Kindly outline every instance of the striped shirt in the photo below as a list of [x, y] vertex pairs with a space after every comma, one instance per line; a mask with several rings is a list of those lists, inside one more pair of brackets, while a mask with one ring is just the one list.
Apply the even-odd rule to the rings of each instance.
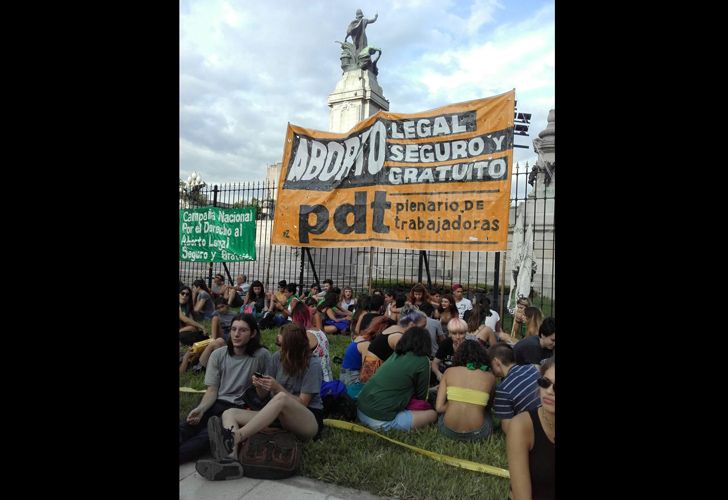
[[538, 391], [537, 379], [541, 376], [536, 366], [529, 364], [527, 365], [513, 365], [508, 372], [507, 376], [497, 385], [493, 402], [493, 416], [503, 419], [510, 419], [519, 413], [538, 408], [541, 404]]

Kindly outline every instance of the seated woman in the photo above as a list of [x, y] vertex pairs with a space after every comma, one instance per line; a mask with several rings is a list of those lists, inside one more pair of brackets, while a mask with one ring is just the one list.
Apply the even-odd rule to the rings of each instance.
[[196, 342], [203, 340], [207, 338], [205, 327], [193, 318], [192, 295], [192, 291], [189, 287], [185, 286], [179, 290], [179, 342], [184, 345], [190, 346]]
[[385, 298], [389, 297], [390, 299], [387, 305], [386, 314], [391, 320], [395, 321], [399, 320], [401, 308], [405, 305], [406, 301], [406, 296], [399, 292], [388, 292], [385, 296]]
[[444, 373], [439, 385], [436, 403], [436, 410], [439, 414], [438, 427], [440, 433], [452, 439], [464, 441], [480, 440], [491, 435], [493, 425], [492, 418], [486, 407], [496, 382], [494, 375], [490, 371], [490, 361], [486, 352], [479, 342], [466, 340], [458, 348], [453, 359], [453, 366]]
[[333, 380], [332, 372], [330, 363], [329, 342], [324, 332], [314, 326], [312, 320], [309, 308], [303, 302], [298, 302], [293, 309], [291, 317], [292, 322], [306, 329], [306, 333], [309, 340], [309, 346], [314, 354], [319, 357], [321, 365], [323, 381], [328, 382]]
[[345, 351], [341, 367], [339, 380], [348, 386], [352, 384], [360, 383], [360, 372], [363, 360], [372, 339], [374, 338], [389, 326], [389, 319], [385, 316], [376, 316], [370, 323], [369, 327], [362, 331], [349, 345]]
[[453, 358], [455, 353], [465, 339], [468, 329], [467, 323], [463, 320], [456, 316], [448, 322], [448, 338], [441, 343], [435, 356], [432, 362], [431, 370], [438, 383], [442, 380], [443, 374], [453, 363]]
[[534, 306], [530, 306], [525, 308], [524, 313], [526, 328], [525, 337], [534, 336], [538, 336], [539, 330], [544, 318], [543, 314], [539, 308]]
[[314, 297], [309, 297], [304, 300], [304, 303], [308, 309], [311, 317], [311, 321], [312, 327], [323, 332], [323, 319], [322, 314], [317, 310], [318, 300]]
[[393, 429], [408, 431], [431, 424], [437, 419], [437, 413], [432, 409], [415, 411], [406, 409], [412, 398], [425, 400], [428, 396], [430, 337], [429, 332], [423, 327], [411, 327], [402, 337], [396, 347], [395, 352], [379, 369], [364, 387], [359, 395], [357, 405], [357, 414], [360, 421], [371, 428], [377, 430], [382, 429], [386, 430]]
[[228, 299], [221, 295], [215, 299], [216, 312], [213, 313], [210, 339], [213, 340], [204, 349], [199, 358], [199, 365], [206, 368], [209, 358], [214, 350], [224, 347], [228, 341], [232, 320], [236, 317], [238, 313], [231, 311], [228, 303]]
[[323, 405], [319, 394], [322, 374], [319, 358], [311, 355], [306, 331], [299, 325], [288, 323], [281, 328], [281, 350], [272, 355], [270, 369], [266, 371], [274, 375], [252, 376], [252, 383], [261, 399], [274, 395], [260, 411], [245, 410], [232, 408], [224, 412], [221, 419], [212, 417], [208, 423], [208, 431], [213, 460], [199, 460], [195, 469], [208, 480], [230, 479], [243, 476], [242, 466], [236, 459], [239, 445], [251, 436], [278, 420], [283, 428], [292, 432], [302, 441], [307, 441], [318, 435], [323, 427]]
[[481, 303], [476, 302], [472, 310], [466, 311], [464, 318], [468, 326], [468, 330], [469, 334], [481, 341], [486, 349], [491, 346], [497, 344], [497, 339], [493, 329], [488, 324], [485, 320], [485, 315], [487, 310], [485, 306]]
[[350, 319], [353, 314], [347, 311], [341, 311], [337, 306], [338, 296], [339, 295], [333, 292], [329, 292], [325, 295], [323, 303], [317, 308], [324, 314], [324, 325], [323, 332], [331, 334], [342, 333], [350, 328]]
[[383, 295], [373, 295], [370, 297], [363, 297], [359, 302], [359, 306], [352, 320], [353, 327], [352, 334], [354, 336], [360, 335], [362, 331], [368, 328], [372, 320], [378, 316], [382, 315], [384, 299]]
[[512, 419], [506, 438], [506, 449], [510, 476], [511, 496], [512, 500], [529, 499], [555, 499], [554, 477], [555, 473], [555, 357], [550, 357], [540, 368], [541, 377], [538, 381], [540, 398], [542, 404], [538, 409], [521, 412]]
[[213, 314], [215, 310], [213, 303], [213, 298], [203, 279], [198, 279], [193, 282], [192, 288], [193, 294], [193, 302], [194, 306], [193, 311], [194, 317], [198, 320], [211, 320]]
[[349, 286], [345, 286], [342, 290], [337, 306], [340, 310], [344, 310], [352, 312], [355, 307], [357, 303], [357, 299], [353, 297], [353, 289]]
[[447, 326], [450, 320], [454, 318], [459, 318], [459, 313], [455, 304], [455, 300], [452, 294], [446, 294], [441, 297], [441, 306], [436, 310], [437, 312], [436, 316], [440, 319], [443, 331], [447, 335], [448, 333]]
[[407, 296], [406, 302], [419, 307], [422, 303], [426, 302], [430, 302], [431, 298], [428, 292], [426, 287], [421, 283], [416, 283], [411, 290]]
[[365, 352], [359, 377], [360, 382], [365, 383], [369, 380], [383, 363], [395, 352], [395, 348], [404, 333], [410, 328], [415, 327], [425, 328], [427, 323], [426, 316], [413, 305], [404, 305], [401, 310], [399, 323], [383, 330], [381, 334], [374, 337]]
[[243, 298], [243, 311], [253, 315], [256, 320], [260, 320], [264, 315], [266, 311], [266, 294], [262, 282], [256, 279], [251, 285], [246, 296]]

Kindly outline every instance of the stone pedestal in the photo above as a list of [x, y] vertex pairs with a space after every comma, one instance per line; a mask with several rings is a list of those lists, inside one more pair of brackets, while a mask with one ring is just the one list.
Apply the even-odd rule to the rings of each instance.
[[367, 70], [356, 69], [345, 72], [338, 82], [334, 90], [328, 97], [328, 104], [330, 108], [329, 132], [346, 132], [359, 122], [373, 115], [380, 110], [389, 111], [389, 102], [383, 95], [382, 89], [373, 73]]

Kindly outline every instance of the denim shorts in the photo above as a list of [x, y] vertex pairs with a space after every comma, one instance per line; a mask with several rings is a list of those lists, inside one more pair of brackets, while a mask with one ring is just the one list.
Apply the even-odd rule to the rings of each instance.
[[394, 429], [404, 431], [411, 431], [413, 420], [412, 412], [408, 410], [404, 410], [398, 413], [392, 421], [384, 421], [373, 419], [367, 416], [359, 409], [357, 409], [358, 420], [374, 430], [389, 430]]
[[483, 439], [489, 437], [492, 431], [493, 423], [490, 413], [486, 413], [483, 425], [481, 428], [468, 432], [459, 432], [449, 429], [444, 423], [444, 414], [439, 415], [437, 424], [439, 432], [445, 436], [451, 439], [463, 441], [473, 441]]

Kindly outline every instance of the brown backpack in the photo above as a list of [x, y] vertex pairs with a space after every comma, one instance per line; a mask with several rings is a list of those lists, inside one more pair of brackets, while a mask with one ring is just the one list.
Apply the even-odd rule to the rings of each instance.
[[242, 465], [246, 477], [266, 479], [281, 479], [295, 475], [300, 465], [302, 450], [301, 444], [292, 433], [283, 429], [267, 427], [246, 440], [240, 448], [238, 458]]

